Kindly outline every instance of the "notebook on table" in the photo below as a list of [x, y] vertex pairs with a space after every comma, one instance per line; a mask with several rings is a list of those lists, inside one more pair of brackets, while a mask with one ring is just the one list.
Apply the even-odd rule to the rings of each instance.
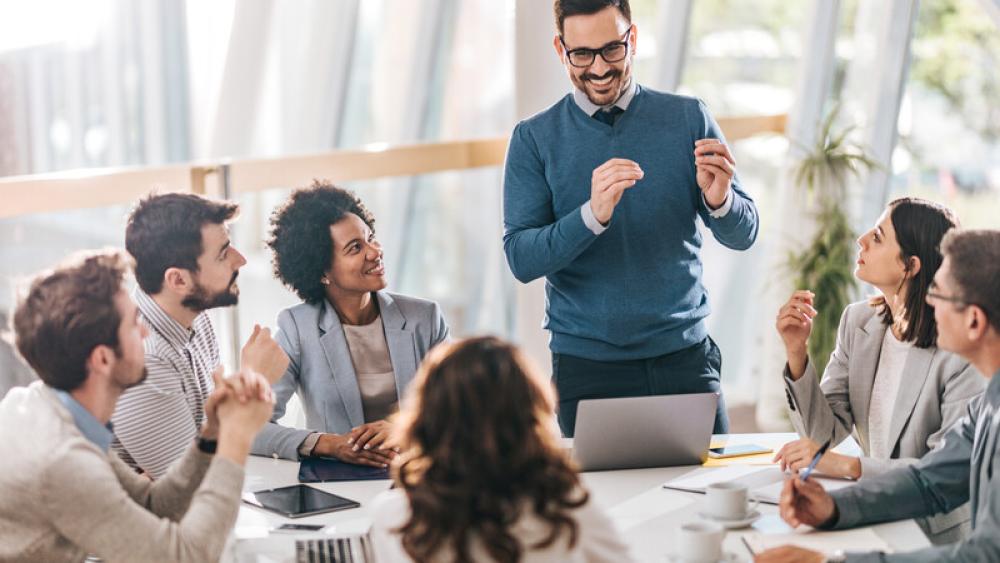
[[[696, 469], [664, 484], [664, 488], [703, 493], [709, 485], [726, 482], [738, 483], [747, 487], [751, 498], [770, 504], [778, 504], [779, 498], [784, 482], [789, 476], [776, 466], [728, 466], [726, 467], [709, 467]], [[855, 481], [818, 476], [809, 478], [822, 484], [825, 490], [830, 491], [851, 485]]]

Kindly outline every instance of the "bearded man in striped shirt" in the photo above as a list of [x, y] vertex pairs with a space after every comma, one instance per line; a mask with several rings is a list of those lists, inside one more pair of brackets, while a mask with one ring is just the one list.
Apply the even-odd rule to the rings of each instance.
[[[227, 226], [238, 215], [238, 204], [214, 200], [191, 194], [163, 194], [150, 196], [140, 201], [130, 215], [126, 230], [126, 248], [135, 260], [135, 276], [139, 286], [133, 296], [150, 334], [144, 343], [148, 379], [122, 395], [112, 419], [115, 431], [114, 449], [129, 465], [156, 478], [162, 476], [170, 465], [181, 457], [203, 424], [205, 402], [213, 389], [213, 372], [221, 369], [219, 347], [207, 309], [237, 305], [239, 294], [238, 273], [247, 260], [231, 243]], [[241, 365], [262, 374], [272, 383], [279, 379], [287, 367], [288, 359], [266, 329], [256, 328], [241, 353]]]

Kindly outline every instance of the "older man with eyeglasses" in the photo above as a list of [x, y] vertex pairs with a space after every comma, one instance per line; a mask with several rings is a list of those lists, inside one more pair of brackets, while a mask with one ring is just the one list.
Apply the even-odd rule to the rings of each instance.
[[791, 526], [807, 525], [819, 528], [847, 528], [875, 523], [945, 513], [969, 501], [972, 514], [972, 533], [961, 542], [902, 553], [852, 553], [829, 556], [789, 545], [762, 553], [755, 560], [762, 563], [843, 561], [860, 562], [959, 562], [1000, 561], [1000, 478], [993, 469], [1000, 469], [1000, 274], [1000, 230], [952, 231], [941, 241], [944, 259], [926, 299], [933, 307], [938, 329], [937, 347], [962, 355], [989, 381], [985, 393], [970, 403], [967, 415], [948, 431], [937, 448], [923, 457], [917, 464], [889, 472], [828, 494], [821, 485], [796, 478], [787, 481], [780, 499], [780, 514]]
[[559, 395], [559, 422], [565, 436], [574, 434], [577, 403], [580, 399], [707, 392], [719, 392], [714, 432], [729, 431], [721, 390], [721, 354], [705, 326], [710, 307], [702, 279], [700, 219], [724, 247], [744, 251], [755, 242], [759, 221], [754, 201], [741, 189], [732, 155], [716, 123], [701, 100], [654, 91], [636, 84], [631, 72], [638, 37], [628, 0], [555, 0], [555, 48], [575, 89], [544, 112], [518, 124], [511, 137], [504, 175], [504, 248], [513, 276], [526, 283], [543, 276], [546, 280], [546, 327], [551, 333], [553, 376]]

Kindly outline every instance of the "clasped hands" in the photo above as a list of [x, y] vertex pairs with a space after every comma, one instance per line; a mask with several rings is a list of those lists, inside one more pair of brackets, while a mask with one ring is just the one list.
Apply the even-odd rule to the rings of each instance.
[[344, 462], [382, 468], [386, 467], [399, 452], [399, 447], [392, 438], [392, 426], [388, 421], [381, 420], [360, 425], [345, 434], [322, 434], [319, 439], [313, 451], [314, 455], [334, 457]]
[[205, 403], [204, 408], [206, 419], [201, 431], [201, 436], [206, 439], [217, 440], [221, 431], [238, 432], [242, 438], [252, 440], [258, 430], [270, 419], [273, 409], [274, 397], [269, 381], [262, 375], [247, 368], [228, 377], [223, 377], [223, 367], [219, 366], [212, 375], [215, 387]]

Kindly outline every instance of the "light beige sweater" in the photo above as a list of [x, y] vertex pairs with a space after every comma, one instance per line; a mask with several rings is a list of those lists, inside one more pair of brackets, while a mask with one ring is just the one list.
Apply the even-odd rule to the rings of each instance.
[[13, 389], [0, 403], [0, 562], [81, 561], [89, 554], [98, 556], [106, 562], [183, 561], [199, 562], [218, 561], [237, 515], [244, 474], [242, 466], [202, 453], [194, 446], [156, 483], [135, 473], [112, 453], [103, 452], [79, 432], [72, 418], [55, 393], [38, 381], [25, 388]]

